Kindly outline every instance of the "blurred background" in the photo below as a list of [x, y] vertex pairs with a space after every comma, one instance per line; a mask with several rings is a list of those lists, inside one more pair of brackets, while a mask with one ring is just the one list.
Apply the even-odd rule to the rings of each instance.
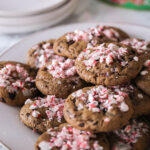
[[[25, 37], [32, 33], [46, 29], [54, 26], [63, 25], [71, 23], [86, 22], [113, 22], [124, 23], [135, 24], [143, 26], [150, 27], [150, 0], [56, 0], [52, 1], [48, 0], [7, 0], [1, 0], [0, 3], [0, 53], [1, 53], [14, 44]], [[9, 6], [8, 4], [9, 1]]]

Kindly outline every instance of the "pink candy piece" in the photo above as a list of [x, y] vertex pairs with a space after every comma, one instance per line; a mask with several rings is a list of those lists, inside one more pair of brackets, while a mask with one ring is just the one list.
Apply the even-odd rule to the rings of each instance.
[[[100, 45], [96, 47], [92, 47], [83, 51], [84, 52], [81, 52], [77, 59], [79, 60], [84, 59], [86, 59], [83, 62], [86, 67], [87, 67], [87, 71], [88, 70], [93, 67], [96, 66], [97, 63], [104, 63], [104, 62], [108, 65], [110, 65], [117, 61], [119, 61], [122, 66], [125, 66], [129, 63], [124, 60], [122, 60], [124, 56], [128, 53], [128, 49], [127, 48], [119, 47], [115, 44], [111, 43], [110, 43], [107, 48], [104, 44], [100, 44]], [[94, 51], [89, 50], [91, 49], [94, 49]]]
[[137, 53], [142, 54], [140, 53], [150, 52], [150, 48], [147, 46], [150, 45], [150, 42], [146, 41], [142, 41], [138, 39], [134, 38], [132, 39], [127, 39], [121, 42], [123, 44], [127, 45], [132, 46], [132, 48], [136, 49]]
[[68, 42], [71, 41], [77, 42], [82, 40], [86, 42], [93, 44], [91, 45], [96, 45], [98, 41], [97, 42], [97, 37], [98, 39], [101, 35], [104, 36], [104, 35], [108, 38], [114, 41], [118, 41], [119, 36], [120, 36], [118, 32], [113, 29], [108, 27], [108, 29], [106, 26], [106, 28], [103, 26], [99, 26], [101, 25], [97, 26], [92, 28], [90, 28], [86, 30], [80, 30], [78, 29], [73, 32], [67, 34], [66, 37], [66, 38]]
[[34, 101], [37, 103], [35, 103], [30, 106], [30, 109], [34, 110], [32, 114], [33, 117], [37, 117], [40, 115], [38, 114], [36, 109], [45, 107], [46, 108], [48, 109], [45, 112], [47, 116], [47, 118], [50, 120], [54, 120], [52, 119], [56, 118], [58, 122], [61, 122], [61, 120], [63, 116], [64, 100], [64, 99], [54, 97], [56, 96], [49, 95], [45, 98], [40, 98], [40, 97], [36, 100]]
[[[90, 110], [94, 112], [108, 111], [108, 112], [112, 110], [110, 109], [114, 109], [114, 105], [113, 107], [114, 103], [116, 105], [115, 107], [117, 107], [123, 112], [127, 112], [129, 109], [128, 105], [126, 104], [124, 100], [128, 95], [126, 92], [121, 91], [121, 90], [116, 88], [112, 89], [108, 88], [105, 87], [100, 85], [101, 86], [91, 88], [91, 89], [85, 92], [85, 93], [80, 90], [77, 91], [72, 94], [73, 97], [77, 97], [86, 104], [86, 107]], [[78, 108], [79, 110], [83, 109], [79, 104]], [[107, 119], [108, 121], [108, 118]]]
[[[18, 89], [22, 89], [23, 91], [28, 90], [25, 87], [25, 83], [30, 82], [35, 82], [35, 80], [33, 78], [29, 77], [29, 75], [26, 69], [20, 66], [22, 65], [19, 64], [6, 64], [6, 66], [1, 69], [0, 72], [0, 87], [6, 87], [6, 88], [9, 92], [13, 92], [12, 93], [17, 91]], [[32, 89], [33, 88], [29, 89], [32, 90]], [[30, 93], [29, 90], [28, 93]]]
[[143, 135], [141, 134], [148, 132], [148, 126], [145, 124], [141, 122], [137, 122], [136, 120], [133, 120], [131, 123], [124, 128], [122, 129], [120, 129], [114, 132], [124, 141], [128, 143], [126, 144], [130, 144], [133, 143], [133, 144], [137, 142], [140, 137]]
[[75, 60], [69, 59], [68, 57], [68, 59], [60, 61], [55, 59], [54, 59], [50, 62], [52, 63], [48, 65], [47, 68], [49, 73], [55, 78], [65, 78], [73, 76], [77, 75], [76, 74], [76, 70], [74, 64]]
[[45, 43], [47, 44], [43, 44], [42, 47], [42, 48], [38, 45], [36, 45], [32, 48], [35, 50], [33, 55], [36, 56], [35, 62], [36, 68], [40, 68], [50, 61], [50, 60], [55, 59], [62, 60], [65, 58], [60, 56], [59, 56], [54, 53], [53, 48], [50, 44], [51, 43]]
[[[49, 145], [48, 147], [48, 143], [41, 141], [43, 142], [39, 143], [39, 147], [43, 150], [45, 150], [41, 148], [47, 147], [48, 149], [52, 149], [56, 147], [60, 149], [61, 150], [81, 150], [83, 149], [90, 150], [91, 148], [90, 142], [91, 138], [96, 138], [96, 136], [91, 133], [87, 131], [82, 131], [74, 128], [68, 125], [69, 126], [63, 127], [61, 131], [57, 131], [57, 128], [51, 129], [48, 130], [48, 134], [50, 134], [51, 138], [49, 140]], [[98, 143], [100, 142], [96, 141], [93, 144], [93, 149], [91, 150], [103, 150], [103, 147]]]

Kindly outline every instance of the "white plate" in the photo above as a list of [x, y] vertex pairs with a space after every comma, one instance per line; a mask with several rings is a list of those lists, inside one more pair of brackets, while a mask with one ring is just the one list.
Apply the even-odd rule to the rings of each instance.
[[46, 11], [51, 10], [59, 6], [63, 3], [65, 3], [66, 0], [0, 0], [0, 15], [3, 16], [22, 16], [33, 15], [39, 13], [45, 12]]
[[56, 24], [60, 22], [72, 14], [75, 9], [77, 5], [78, 0], [72, 0], [70, 4], [69, 2], [66, 7], [65, 5], [65, 9], [59, 10], [57, 11], [61, 14], [57, 14], [57, 13], [56, 11], [57, 16], [53, 17], [55, 18], [50, 19], [44, 18], [47, 20], [40, 22], [31, 24], [21, 25], [0, 25], [0, 33], [7, 34], [7, 33], [11, 34], [18, 33], [24, 33], [31, 32], [45, 28]]
[[78, 1], [79, 0], [67, 0], [66, 3], [63, 4], [59, 7], [51, 11], [48, 11], [44, 13], [42, 13], [38, 15], [27, 16], [21, 17], [8, 17], [0, 16], [0, 24], [1, 26], [4, 25], [8, 26], [13, 25], [20, 26], [18, 25], [22, 25], [26, 26], [24, 25], [35, 24], [45, 22], [45, 21], [50, 20], [62, 15], [72, 8]]
[[[2, 103], [0, 103], [0, 121], [1, 119], [0, 128], [0, 140], [1, 140], [7, 145], [13, 149], [11, 150], [33, 150], [34, 148], [34, 144], [38, 137], [38, 134], [33, 132], [32, 130], [23, 125], [19, 119], [19, 109], [8, 106]], [[10, 60], [19, 61], [24, 63], [26, 62], [26, 58], [27, 50], [32, 46], [38, 42], [45, 40], [47, 40], [53, 38], [57, 38], [63, 34], [69, 31], [73, 31], [75, 29], [84, 29], [92, 26], [96, 26], [98, 23], [87, 23], [85, 24], [74, 24], [63, 26], [57, 27], [37, 33], [31, 35], [12, 47], [7, 50], [7, 51], [0, 55], [0, 61], [5, 60], [5, 61]], [[135, 36], [141, 38], [143, 38], [149, 41], [150, 29], [145, 27], [127, 24], [107, 23], [107, 25], [110, 25], [118, 27], [129, 33], [131, 36]], [[104, 25], [104, 23], [100, 23], [101, 24]]]

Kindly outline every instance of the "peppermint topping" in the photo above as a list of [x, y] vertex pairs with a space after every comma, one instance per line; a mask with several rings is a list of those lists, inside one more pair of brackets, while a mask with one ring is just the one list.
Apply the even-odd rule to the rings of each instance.
[[138, 96], [138, 98], [143, 99], [143, 94], [139, 93]]
[[150, 60], [149, 59], [145, 61], [144, 64], [145, 67], [150, 67]]
[[82, 40], [89, 43], [89, 42], [94, 45], [96, 45], [98, 41], [98, 38], [100, 38], [104, 36], [105, 36], [109, 39], [113, 40], [114, 41], [118, 41], [119, 36], [120, 36], [118, 32], [112, 28], [111, 27], [103, 26], [99, 26], [101, 25], [97, 26], [92, 28], [90, 28], [86, 30], [80, 30], [78, 29], [73, 32], [67, 34], [66, 37], [66, 38], [68, 42], [71, 41], [77, 42]]
[[119, 61], [121, 66], [126, 66], [128, 64], [123, 57], [128, 53], [128, 49], [123, 47], [120, 47], [115, 44], [111, 43], [106, 47], [104, 43], [96, 47], [91, 48], [95, 50], [93, 50], [87, 49], [80, 53], [80, 54], [77, 59], [79, 60], [84, 59], [86, 59], [83, 62], [86, 67], [87, 67], [87, 71], [88, 70], [93, 67], [96, 66], [97, 63], [104, 63], [104, 62], [108, 65], [112, 64], [116, 61]]
[[77, 42], [81, 40], [85, 41], [89, 41], [90, 39], [90, 33], [86, 32], [88, 31], [82, 30], [77, 30], [79, 29], [76, 30], [73, 32], [67, 34], [66, 37], [67, 41], [70, 42], [68, 41], [73, 41]]
[[103, 150], [103, 147], [99, 144], [98, 140], [97, 142], [96, 140], [91, 143], [90, 143], [92, 139], [96, 139], [96, 136], [94, 135], [90, 132], [86, 131], [82, 131], [74, 128], [68, 125], [68, 126], [62, 128], [61, 131], [57, 131], [57, 128], [52, 129], [52, 128], [48, 130], [48, 134], [50, 134], [51, 138], [50, 136], [49, 142], [41, 141], [43, 142], [39, 143], [39, 148], [40, 146], [41, 150], [45, 150], [44, 148], [46, 148], [46, 150], [55, 149], [66, 150], [85, 150], [83, 149], [90, 150]]
[[39, 146], [40, 150], [50, 150], [49, 142], [43, 141], [41, 143], [40, 141], [38, 148]]
[[132, 148], [130, 145], [125, 143], [121, 141], [117, 141], [117, 143], [114, 143], [113, 148], [111, 149], [116, 150], [131, 150]]
[[[25, 96], [29, 96], [31, 95], [31, 91], [36, 89], [34, 87], [33, 89], [30, 85], [36, 81], [31, 77], [30, 77], [28, 72], [23, 66], [22, 68], [20, 64], [6, 64], [6, 66], [1, 69], [0, 72], [0, 87], [6, 88], [10, 93], [18, 92], [16, 91], [20, 89], [21, 89], [24, 95]], [[30, 89], [26, 87], [28, 87], [29, 85]]]
[[128, 45], [137, 50], [135, 51], [139, 54], [144, 53], [150, 51], [150, 47], [148, 47], [150, 44], [150, 42], [142, 40], [141, 40], [135, 38], [131, 39], [127, 39], [121, 42], [123, 44]]
[[35, 110], [32, 112], [32, 116], [36, 118], [40, 116], [40, 112]]
[[[99, 112], [103, 111], [104, 113], [108, 111], [109, 112], [116, 107], [117, 107], [123, 112], [127, 112], [129, 109], [128, 105], [125, 102], [125, 98], [128, 97], [127, 93], [122, 91], [121, 90], [116, 88], [116, 89], [107, 88], [103, 86], [99, 85], [101, 86], [91, 88], [91, 89], [84, 92], [81, 90], [79, 90], [73, 93], [72, 96], [77, 98], [85, 103], [87, 108], [92, 111], [95, 112]], [[78, 104], [78, 109], [80, 110], [83, 108], [79, 105]]]
[[116, 131], [115, 132], [119, 138], [126, 142], [127, 144], [131, 144], [136, 143], [141, 136], [148, 131], [148, 126], [142, 122], [138, 122], [135, 120], [133, 120], [133, 121], [122, 129], [120, 129]]
[[140, 74], [144, 76], [144, 75], [148, 74], [148, 71], [144, 70], [143, 72], [142, 70]]
[[74, 64], [75, 60], [71, 59], [68, 58], [68, 59], [61, 61], [54, 59], [50, 62], [52, 63], [48, 65], [47, 68], [49, 73], [55, 78], [65, 78], [73, 76], [77, 75], [76, 74], [76, 70]]
[[149, 59], [145, 61], [143, 67], [144, 65], [144, 69], [139, 73], [143, 76], [146, 75], [149, 73], [150, 69], [150, 60]]
[[35, 50], [33, 54], [35, 57], [36, 58], [35, 61], [36, 68], [41, 68], [43, 66], [52, 59], [56, 59], [61, 60], [65, 58], [60, 56], [59, 56], [54, 53], [52, 44], [50, 43], [46, 43], [41, 46], [39, 44], [34, 46], [33, 49]]
[[136, 61], [137, 61], [140, 59], [136, 56], [132, 58]]
[[35, 100], [35, 103], [30, 106], [30, 110], [31, 109], [33, 110], [32, 115], [34, 117], [39, 117], [40, 115], [40, 113], [35, 109], [42, 108], [46, 108], [45, 114], [46, 112], [47, 118], [50, 120], [54, 120], [52, 119], [56, 118], [58, 122], [61, 122], [63, 116], [64, 100], [64, 99], [54, 97], [56, 96], [49, 95], [45, 98], [37, 98], [39, 99]]
[[33, 101], [31, 99], [27, 99], [25, 102], [25, 106], [27, 104], [31, 104]]

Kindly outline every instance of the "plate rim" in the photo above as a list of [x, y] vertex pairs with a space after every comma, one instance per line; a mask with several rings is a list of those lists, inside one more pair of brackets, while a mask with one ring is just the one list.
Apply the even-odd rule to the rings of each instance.
[[68, 26], [72, 26], [73, 24], [73, 26], [81, 24], [99, 24], [106, 25], [104, 24], [108, 25], [111, 24], [115, 25], [119, 25], [119, 24], [121, 25], [134, 26], [142, 28], [149, 29], [150, 31], [150, 27], [145, 25], [136, 24], [132, 23], [118, 22], [89, 22], [91, 21], [84, 23], [79, 22], [77, 23], [72, 23], [60, 25], [57, 25], [53, 27], [47, 28], [49, 29], [44, 29], [40, 31], [34, 32], [36, 33], [30, 33], [32, 34], [28, 35], [19, 41], [8, 48], [1, 52], [0, 53], [0, 57], [1, 57], [6, 53], [9, 51], [11, 51], [12, 48], [13, 50], [13, 48], [21, 43], [23, 42], [21, 41], [28, 40], [26, 39], [33, 37], [31, 36], [35, 36], [43, 32], [46, 32], [50, 30], [54, 30], [58, 28], [62, 28]]

